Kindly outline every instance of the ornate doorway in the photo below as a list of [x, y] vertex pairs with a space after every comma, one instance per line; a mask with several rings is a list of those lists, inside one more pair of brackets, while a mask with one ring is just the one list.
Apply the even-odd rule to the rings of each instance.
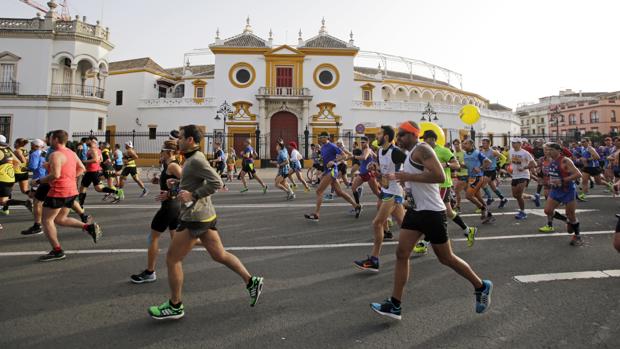
[[269, 146], [271, 159], [275, 159], [277, 155], [275, 144], [279, 139], [282, 139], [286, 146], [290, 141], [294, 141], [299, 144], [298, 133], [298, 120], [296, 116], [290, 112], [286, 111], [280, 111], [272, 116], [270, 122], [270, 142]]

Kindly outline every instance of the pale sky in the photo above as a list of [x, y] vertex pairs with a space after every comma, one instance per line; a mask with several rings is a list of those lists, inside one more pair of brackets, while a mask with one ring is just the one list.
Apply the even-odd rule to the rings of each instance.
[[[520, 102], [535, 102], [539, 97], [555, 94], [561, 89], [571, 88], [576, 91], [620, 91], [620, 69], [616, 69], [619, 50], [617, 46], [620, 1], [608, 0], [537, 0], [504, 1], [500, 0], [402, 0], [398, 1], [342, 0], [281, 1], [269, 0], [240, 1], [182, 0], [68, 0], [72, 15], [87, 16], [87, 22], [93, 23], [98, 19], [111, 30], [111, 40], [115, 47], [110, 56], [110, 61], [149, 56], [165, 68], [182, 65], [184, 53], [193, 49], [206, 47], [214, 41], [215, 31], [219, 26], [222, 39], [241, 33], [249, 15], [255, 34], [267, 39], [270, 27], [274, 34], [274, 44], [296, 44], [298, 30], [302, 29], [304, 40], [318, 34], [321, 18], [325, 17], [329, 34], [348, 41], [350, 30], [354, 32], [355, 43], [362, 50], [383, 52], [427, 61], [463, 74], [463, 89], [479, 94], [493, 102], [499, 102], [514, 109]], [[34, 17], [36, 11], [17, 0], [1, 0], [3, 17]]]

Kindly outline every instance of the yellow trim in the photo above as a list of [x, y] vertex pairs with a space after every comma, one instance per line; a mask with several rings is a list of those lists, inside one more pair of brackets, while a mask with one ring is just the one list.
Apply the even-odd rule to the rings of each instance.
[[[303, 70], [304, 54], [297, 50], [287, 45], [281, 45], [265, 54], [266, 68], [266, 87], [276, 87], [276, 68], [279, 67], [292, 66], [293, 70], [293, 88], [303, 88]], [[294, 54], [278, 54], [273, 52], [280, 50], [280, 49], [285, 48], [296, 53]]]
[[256, 125], [258, 124], [254, 121], [227, 121], [226, 124], [227, 125], [231, 126], [240, 125]]
[[[193, 100], [196, 104], [200, 104], [204, 103], [204, 97], [206, 94], [206, 87], [207, 83], [204, 81], [199, 79], [197, 80], [191, 81], [194, 86], [194, 96]], [[197, 92], [199, 88], [203, 88], [203, 97], [198, 97], [198, 96]]]
[[140, 69], [131, 69], [119, 71], [113, 71], [108, 73], [108, 75], [120, 75], [134, 73], [146, 72], [159, 76], [168, 78], [174, 80], [180, 80], [180, 79], [171, 75], [167, 74], [163, 74], [154, 70], [150, 69], [142, 68]]
[[[375, 87], [376, 86], [370, 83], [366, 83], [366, 84], [360, 86], [362, 90], [362, 100], [364, 105], [366, 106], [370, 106], [372, 105], [373, 97], [373, 91]], [[366, 100], [365, 98], [364, 100], [364, 92], [365, 92], [368, 91], [369, 93], [370, 99]]]
[[[333, 88], [337, 86], [339, 82], [340, 76], [340, 74], [338, 70], [334, 65], [328, 63], [324, 63], [319, 65], [315, 68], [313, 75], [313, 78], [316, 85], [322, 89], [328, 90]], [[318, 76], [319, 72], [324, 69], [328, 69], [331, 70], [334, 74], [335, 75], [334, 80], [330, 85], [325, 85], [320, 82], [318, 78]]]
[[335, 56], [356, 56], [359, 50], [355, 49], [340, 49], [318, 48], [301, 48], [298, 50], [307, 55]]
[[455, 88], [447, 86], [430, 84], [419, 82], [403, 81], [401, 80], [387, 79], [382, 81], [384, 83], [399, 84], [410, 86], [414, 86], [423, 87], [441, 90], [444, 90], [477, 98], [486, 103], [490, 102], [483, 97], [475, 93], [469, 92]]
[[215, 54], [263, 54], [269, 52], [270, 48], [254, 48], [232, 47], [210, 47], [210, 50]]
[[[266, 58], [267, 57], [272, 57], [291, 56], [295, 57], [298, 56], [304, 56], [303, 52], [288, 45], [284, 44], [279, 46], [272, 49], [268, 52], [264, 54]], [[294, 54], [279, 54], [275, 52], [279, 51], [283, 49], [286, 49], [292, 52], [294, 52]]]
[[228, 116], [230, 121], [235, 121], [235, 117], [242, 118], [246, 115], [250, 120], [255, 121], [256, 119], [256, 115], [250, 112], [250, 108], [253, 104], [251, 102], [245, 101], [237, 101], [231, 104], [235, 107], [235, 111]]
[[204, 220], [201, 220], [201, 222], [210, 222], [216, 219], [217, 217], [217, 216], [215, 213], [214, 215]]
[[364, 133], [364, 135], [368, 135], [372, 134], [373, 135], [377, 135], [379, 133], [380, 127], [366, 127]]
[[[235, 64], [230, 68], [229, 73], [229, 80], [234, 87], [241, 88], [246, 88], [252, 85], [256, 78], [256, 72], [253, 66], [246, 62], [240, 62]], [[250, 80], [246, 83], [240, 83], [235, 80], [234, 73], [241, 68], [245, 68], [249, 70], [251, 74]]]
[[329, 102], [323, 102], [316, 105], [319, 109], [318, 113], [311, 116], [311, 123], [328, 123], [328, 124], [340, 122], [341, 116], [335, 114], [333, 110], [336, 106], [336, 104]]

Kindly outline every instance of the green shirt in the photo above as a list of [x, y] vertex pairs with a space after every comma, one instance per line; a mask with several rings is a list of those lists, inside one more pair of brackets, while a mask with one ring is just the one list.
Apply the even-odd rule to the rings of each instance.
[[464, 161], [464, 151], [460, 150], [462, 151], [456, 151], [454, 155], [456, 156], [457, 160], [461, 166], [457, 173], [457, 176], [461, 177], [466, 176], [468, 176], [468, 171]]
[[[449, 161], [454, 158], [454, 154], [448, 149], [441, 146], [437, 145], [433, 148], [442, 166], [446, 166]], [[446, 179], [443, 184], [440, 185], [440, 188], [448, 188], [452, 186], [451, 169], [448, 167], [444, 167], [444, 171], [445, 173]]]

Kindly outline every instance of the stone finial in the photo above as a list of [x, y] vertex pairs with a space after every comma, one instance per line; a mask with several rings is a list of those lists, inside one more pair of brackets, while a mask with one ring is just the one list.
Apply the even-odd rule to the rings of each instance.
[[54, 11], [57, 6], [58, 6], [55, 1], [56, 0], [49, 0], [51, 1], [47, 2], [47, 6], [49, 7], [50, 11]]
[[327, 34], [327, 30], [325, 24], [325, 18], [323, 17], [321, 22], [322, 24], [320, 29], [319, 32], [320, 35], [325, 35]]
[[75, 21], [79, 21], [79, 15], [75, 15]]
[[190, 63], [189, 59], [187, 59], [186, 64], [186, 68], [189, 68], [190, 67]]
[[98, 19], [96, 22], [96, 26], [100, 26], [100, 22]]
[[216, 33], [215, 40], [219, 40], [220, 38], [220, 31], [218, 27], [216, 30]]
[[86, 22], [85, 23], [87, 22], [87, 18], [88, 17], [84, 16], [83, 15], [82, 22]]
[[246, 33], [252, 33], [253, 31], [253, 30], [250, 24], [250, 19], [249, 15], [246, 19], [246, 25], [243, 32]]
[[354, 45], [354, 35], [352, 31], [352, 29], [350, 33], [350, 38], [349, 43], [350, 45]]
[[46, 13], [45, 17], [50, 19], [54, 19], [56, 17], [56, 13], [55, 10], [57, 6], [56, 2], [53, 0], [49, 0], [51, 1], [47, 2], [47, 6], [49, 7], [49, 11]]
[[271, 27], [269, 31], [269, 35], [268, 39], [270, 40], [273, 40], [273, 33]]
[[302, 36], [302, 31], [303, 30], [299, 29], [298, 36], [298, 46], [302, 46], [304, 42]]

